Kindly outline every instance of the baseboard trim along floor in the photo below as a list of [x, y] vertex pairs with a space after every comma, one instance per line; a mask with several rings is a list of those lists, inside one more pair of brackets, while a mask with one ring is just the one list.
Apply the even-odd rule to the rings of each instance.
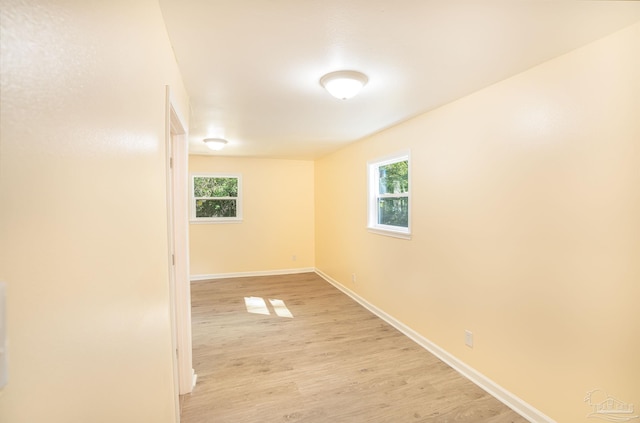
[[320, 270], [315, 268], [315, 273], [380, 318], [441, 360], [459, 373], [532, 423], [556, 423], [555, 421], [515, 395], [505, 389], [474, 369], [450, 354], [446, 351], [412, 329], [369, 302]]
[[225, 273], [213, 274], [190, 275], [190, 281], [193, 282], [220, 279], [232, 278], [247, 277], [269, 276], [293, 274], [308, 273], [312, 273], [317, 270], [314, 268], [294, 268], [292, 269], [285, 269], [261, 271]]

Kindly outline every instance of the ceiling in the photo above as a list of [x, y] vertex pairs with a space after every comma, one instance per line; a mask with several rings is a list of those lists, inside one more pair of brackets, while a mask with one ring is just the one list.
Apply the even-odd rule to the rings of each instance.
[[[159, 0], [168, 32], [191, 104], [189, 146], [191, 154], [302, 159], [318, 158], [354, 141], [469, 94], [606, 35], [640, 20], [640, 1], [457, 0]], [[319, 80], [325, 73], [345, 69], [362, 71], [370, 80], [358, 97], [345, 101], [333, 98], [321, 87]], [[223, 151], [213, 153], [201, 142], [204, 137], [224, 137], [229, 143]]]

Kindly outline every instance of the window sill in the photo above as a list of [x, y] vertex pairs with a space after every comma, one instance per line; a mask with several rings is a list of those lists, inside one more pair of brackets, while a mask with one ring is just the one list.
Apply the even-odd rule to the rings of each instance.
[[192, 224], [235, 224], [242, 223], [244, 219], [191, 219], [189, 223]]
[[380, 235], [392, 237], [402, 239], [410, 240], [411, 238], [411, 233], [385, 229], [379, 228], [367, 227], [368, 231], [375, 234]]

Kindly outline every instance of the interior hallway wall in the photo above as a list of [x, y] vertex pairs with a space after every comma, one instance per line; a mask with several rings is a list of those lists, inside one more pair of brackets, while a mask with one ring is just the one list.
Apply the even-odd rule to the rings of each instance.
[[242, 175], [243, 193], [243, 221], [239, 223], [191, 223], [190, 228], [190, 266], [192, 278], [203, 278], [229, 274], [293, 271], [313, 269], [315, 265], [314, 214], [314, 165], [313, 161], [219, 157], [191, 155], [189, 159], [189, 172], [194, 173], [234, 173]]
[[7, 283], [9, 383], [0, 393], [0, 421], [4, 423], [43, 422], [51, 423], [174, 422], [176, 418], [169, 295], [166, 198], [165, 85], [170, 85], [178, 114], [188, 123], [188, 101], [166, 32], [159, 6], [155, 0], [120, 1], [1, 1], [0, 214], [0, 279]]
[[[592, 407], [583, 401], [588, 392], [598, 388], [627, 403], [640, 404], [640, 198], [640, 23], [452, 103], [377, 134], [316, 162], [316, 267], [558, 422], [585, 422]], [[411, 149], [412, 183], [411, 190], [412, 240], [401, 240], [367, 232], [367, 162], [405, 149]], [[474, 332], [474, 349], [464, 345], [464, 329]]]

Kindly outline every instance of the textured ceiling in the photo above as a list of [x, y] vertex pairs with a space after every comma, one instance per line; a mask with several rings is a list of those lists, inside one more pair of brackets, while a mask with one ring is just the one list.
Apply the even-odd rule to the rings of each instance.
[[[241, 156], [310, 159], [319, 157], [354, 141], [466, 95], [597, 39], [640, 20], [640, 1], [537, 1], [376, 0], [159, 0], [167, 28], [191, 103], [190, 153]], [[326, 73], [343, 69], [358, 70], [368, 75], [369, 83], [357, 97], [344, 102], [333, 98], [320, 86], [319, 79]], [[206, 137], [225, 137], [230, 143], [222, 152], [211, 153], [201, 141]]]

